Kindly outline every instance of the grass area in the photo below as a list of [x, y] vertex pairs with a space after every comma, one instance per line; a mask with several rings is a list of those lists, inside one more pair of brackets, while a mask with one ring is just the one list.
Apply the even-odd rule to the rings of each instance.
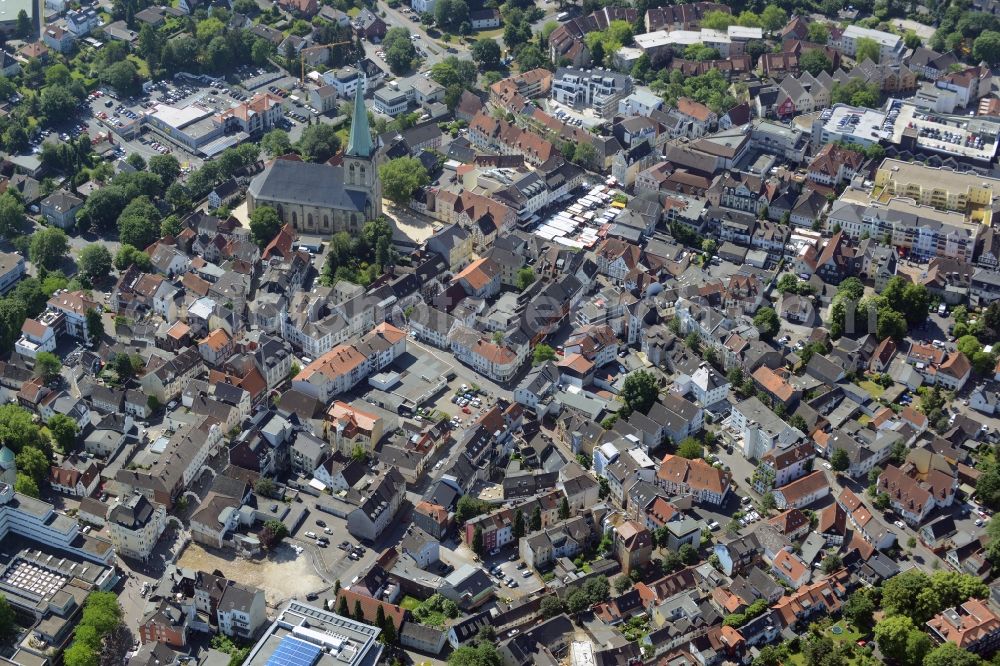
[[148, 79], [150, 75], [149, 67], [146, 61], [133, 54], [131, 54], [126, 58], [131, 61], [136, 67], [140, 76]]
[[[849, 623], [843, 620], [834, 624], [825, 631], [826, 635], [833, 639], [834, 643], [842, 643], [855, 646], [858, 640], [862, 639], [864, 635]], [[805, 666], [805, 657], [800, 651], [790, 655], [785, 663], [790, 665], [799, 666]], [[859, 663], [859, 659], [855, 657], [847, 659], [847, 663], [853, 665]], [[843, 633], [834, 633], [834, 627], [839, 627]]]
[[859, 386], [869, 392], [873, 399], [878, 399], [885, 392], [885, 388], [870, 380], [865, 380], [857, 383]]
[[872, 418], [865, 414], [863, 414], [857, 418], [858, 422], [862, 425], [866, 425], [871, 422]]
[[412, 612], [416, 607], [420, 605], [421, 601], [411, 596], [407, 595], [402, 600], [399, 604], [400, 607], [411, 611]]
[[357, 7], [352, 7], [346, 12], [349, 17], [354, 18], [358, 16], [361, 12], [361, 9]]
[[503, 35], [503, 28], [498, 28], [494, 29], [480, 31], [469, 37], [473, 42], [482, 38], [495, 40]]

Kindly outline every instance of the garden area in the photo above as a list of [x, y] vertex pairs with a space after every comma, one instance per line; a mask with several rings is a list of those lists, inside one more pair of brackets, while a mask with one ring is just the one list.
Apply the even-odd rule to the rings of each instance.
[[428, 626], [443, 628], [448, 624], [448, 620], [457, 618], [459, 614], [457, 605], [439, 594], [435, 594], [422, 602], [414, 597], [408, 595], [403, 598], [399, 605], [403, 608], [409, 610], [419, 623]]
[[[868, 663], [870, 655], [862, 646], [858, 645], [858, 641], [865, 640], [865, 635], [847, 620], [841, 620], [824, 629], [821, 637], [830, 639], [838, 653], [845, 658], [845, 663], [853, 666]], [[797, 666], [807, 666], [809, 662], [804, 649], [801, 648], [797, 651], [789, 654], [786, 664]]]

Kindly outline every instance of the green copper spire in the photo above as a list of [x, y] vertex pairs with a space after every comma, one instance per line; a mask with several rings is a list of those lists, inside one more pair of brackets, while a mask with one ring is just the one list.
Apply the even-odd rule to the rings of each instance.
[[350, 136], [346, 154], [349, 156], [370, 157], [373, 151], [373, 146], [369, 127], [367, 111], [364, 103], [363, 88], [363, 83], [359, 82], [356, 91]]

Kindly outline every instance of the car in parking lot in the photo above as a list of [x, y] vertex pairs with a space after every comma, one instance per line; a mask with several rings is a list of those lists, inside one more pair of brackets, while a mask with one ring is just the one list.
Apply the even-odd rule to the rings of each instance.
[[532, 572], [529, 570], [524, 570], [522, 573], [522, 577], [525, 578], [529, 578], [532, 576]]
[[350, 548], [350, 544], [349, 542], [345, 540], [338, 544], [338, 548], [345, 551], [349, 549]]
[[321, 519], [317, 519], [315, 522], [316, 525], [320, 527], [325, 527], [327, 526], [325, 522]]

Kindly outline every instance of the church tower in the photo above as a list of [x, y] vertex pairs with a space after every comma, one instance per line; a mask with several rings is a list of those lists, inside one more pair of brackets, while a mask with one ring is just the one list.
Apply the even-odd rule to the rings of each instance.
[[349, 141], [343, 161], [345, 188], [365, 191], [368, 197], [365, 213], [365, 220], [370, 220], [382, 215], [382, 194], [378, 171], [378, 151], [370, 131], [367, 111], [364, 101], [363, 84], [359, 83], [356, 90]]

